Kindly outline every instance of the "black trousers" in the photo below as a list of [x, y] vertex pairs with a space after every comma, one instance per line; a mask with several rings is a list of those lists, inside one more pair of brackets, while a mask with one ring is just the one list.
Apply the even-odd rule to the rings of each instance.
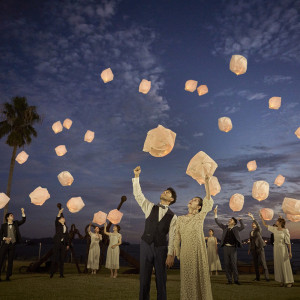
[[10, 243], [9, 244], [5, 243], [4, 242], [0, 248], [0, 277], [1, 275], [2, 267], [7, 253], [8, 257], [8, 263], [7, 268], [6, 277], [10, 277], [12, 274], [13, 265], [13, 261], [15, 249], [15, 242], [14, 244]]
[[60, 243], [56, 243], [54, 244], [52, 260], [50, 273], [53, 274], [56, 272], [56, 267], [58, 263], [60, 275], [63, 276], [64, 270], [64, 264], [66, 249], [66, 245], [62, 242]]
[[238, 281], [238, 277], [237, 260], [237, 248], [233, 246], [224, 246], [224, 257], [225, 271], [228, 282], [232, 282], [232, 276], [233, 274], [234, 281]]
[[261, 264], [264, 270], [265, 275], [265, 279], [269, 279], [269, 274], [265, 258], [265, 253], [263, 248], [259, 248], [255, 247], [256, 248], [250, 249], [251, 255], [252, 253], [253, 261], [254, 265], [256, 274], [256, 279], [260, 280], [259, 265]]
[[139, 300], [150, 300], [150, 288], [152, 272], [154, 267], [155, 271], [155, 275], [157, 292], [157, 300], [167, 300], [166, 285], [167, 275], [166, 262], [168, 247], [166, 246], [155, 247], [153, 243], [149, 245], [149, 244], [142, 240], [141, 239], [140, 250], [140, 287]]

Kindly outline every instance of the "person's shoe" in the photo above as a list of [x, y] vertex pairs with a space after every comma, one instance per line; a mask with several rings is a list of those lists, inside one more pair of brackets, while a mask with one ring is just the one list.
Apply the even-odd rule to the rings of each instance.
[[234, 281], [235, 284], [240, 285], [242, 284], [238, 281]]
[[254, 279], [252, 280], [254, 281], [260, 281], [260, 279], [256, 278]]
[[232, 284], [232, 283], [233, 282], [229, 281], [225, 284], [229, 285]]
[[60, 278], [65, 278], [65, 276], [64, 275], [60, 275]]
[[53, 278], [54, 274], [52, 272], [50, 275], [50, 278]]

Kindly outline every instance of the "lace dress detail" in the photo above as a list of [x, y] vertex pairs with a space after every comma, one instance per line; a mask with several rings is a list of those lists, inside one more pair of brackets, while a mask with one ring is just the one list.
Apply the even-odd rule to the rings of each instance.
[[100, 249], [99, 241], [102, 240], [102, 236], [101, 234], [97, 234], [90, 232], [89, 233], [90, 237], [91, 235], [91, 242], [89, 250], [88, 261], [87, 267], [88, 269], [97, 270], [99, 269]]
[[174, 242], [176, 255], [180, 258], [181, 300], [201, 300], [199, 299], [208, 300], [213, 299], [212, 294], [206, 246], [203, 230], [203, 222], [208, 212], [212, 210], [213, 203], [213, 199], [204, 198], [202, 210], [198, 214], [190, 216], [187, 215], [178, 217], [176, 227], [176, 233]]
[[217, 271], [222, 270], [220, 261], [219, 256], [216, 250], [216, 238], [214, 237], [208, 237], [207, 242], [207, 248], [208, 262], [210, 271]]

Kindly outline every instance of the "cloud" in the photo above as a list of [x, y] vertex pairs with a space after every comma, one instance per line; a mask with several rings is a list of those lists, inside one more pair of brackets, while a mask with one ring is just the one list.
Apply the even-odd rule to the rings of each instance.
[[277, 75], [265, 75], [264, 78], [264, 83], [269, 85], [273, 85], [279, 83], [292, 83], [292, 78], [291, 76]]
[[205, 134], [202, 132], [197, 132], [193, 134], [193, 137], [201, 137]]

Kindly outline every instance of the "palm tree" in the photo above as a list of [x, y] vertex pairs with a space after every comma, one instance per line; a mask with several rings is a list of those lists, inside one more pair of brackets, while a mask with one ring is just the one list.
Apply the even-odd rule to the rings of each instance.
[[[13, 147], [13, 151], [11, 159], [9, 175], [8, 180], [7, 191], [6, 193], [9, 198], [10, 196], [13, 173], [17, 149], [24, 146], [26, 144], [30, 144], [32, 140], [31, 136], [37, 137], [37, 132], [32, 126], [34, 123], [41, 122], [41, 118], [36, 111], [36, 106], [28, 106], [27, 99], [24, 97], [15, 97], [11, 99], [11, 103], [5, 102], [3, 106], [0, 111], [1, 115], [0, 124], [0, 139], [7, 135], [6, 145], [7, 144], [12, 147]], [[8, 203], [4, 208], [4, 216], [8, 212]], [[4, 217], [3, 218], [4, 223]]]

